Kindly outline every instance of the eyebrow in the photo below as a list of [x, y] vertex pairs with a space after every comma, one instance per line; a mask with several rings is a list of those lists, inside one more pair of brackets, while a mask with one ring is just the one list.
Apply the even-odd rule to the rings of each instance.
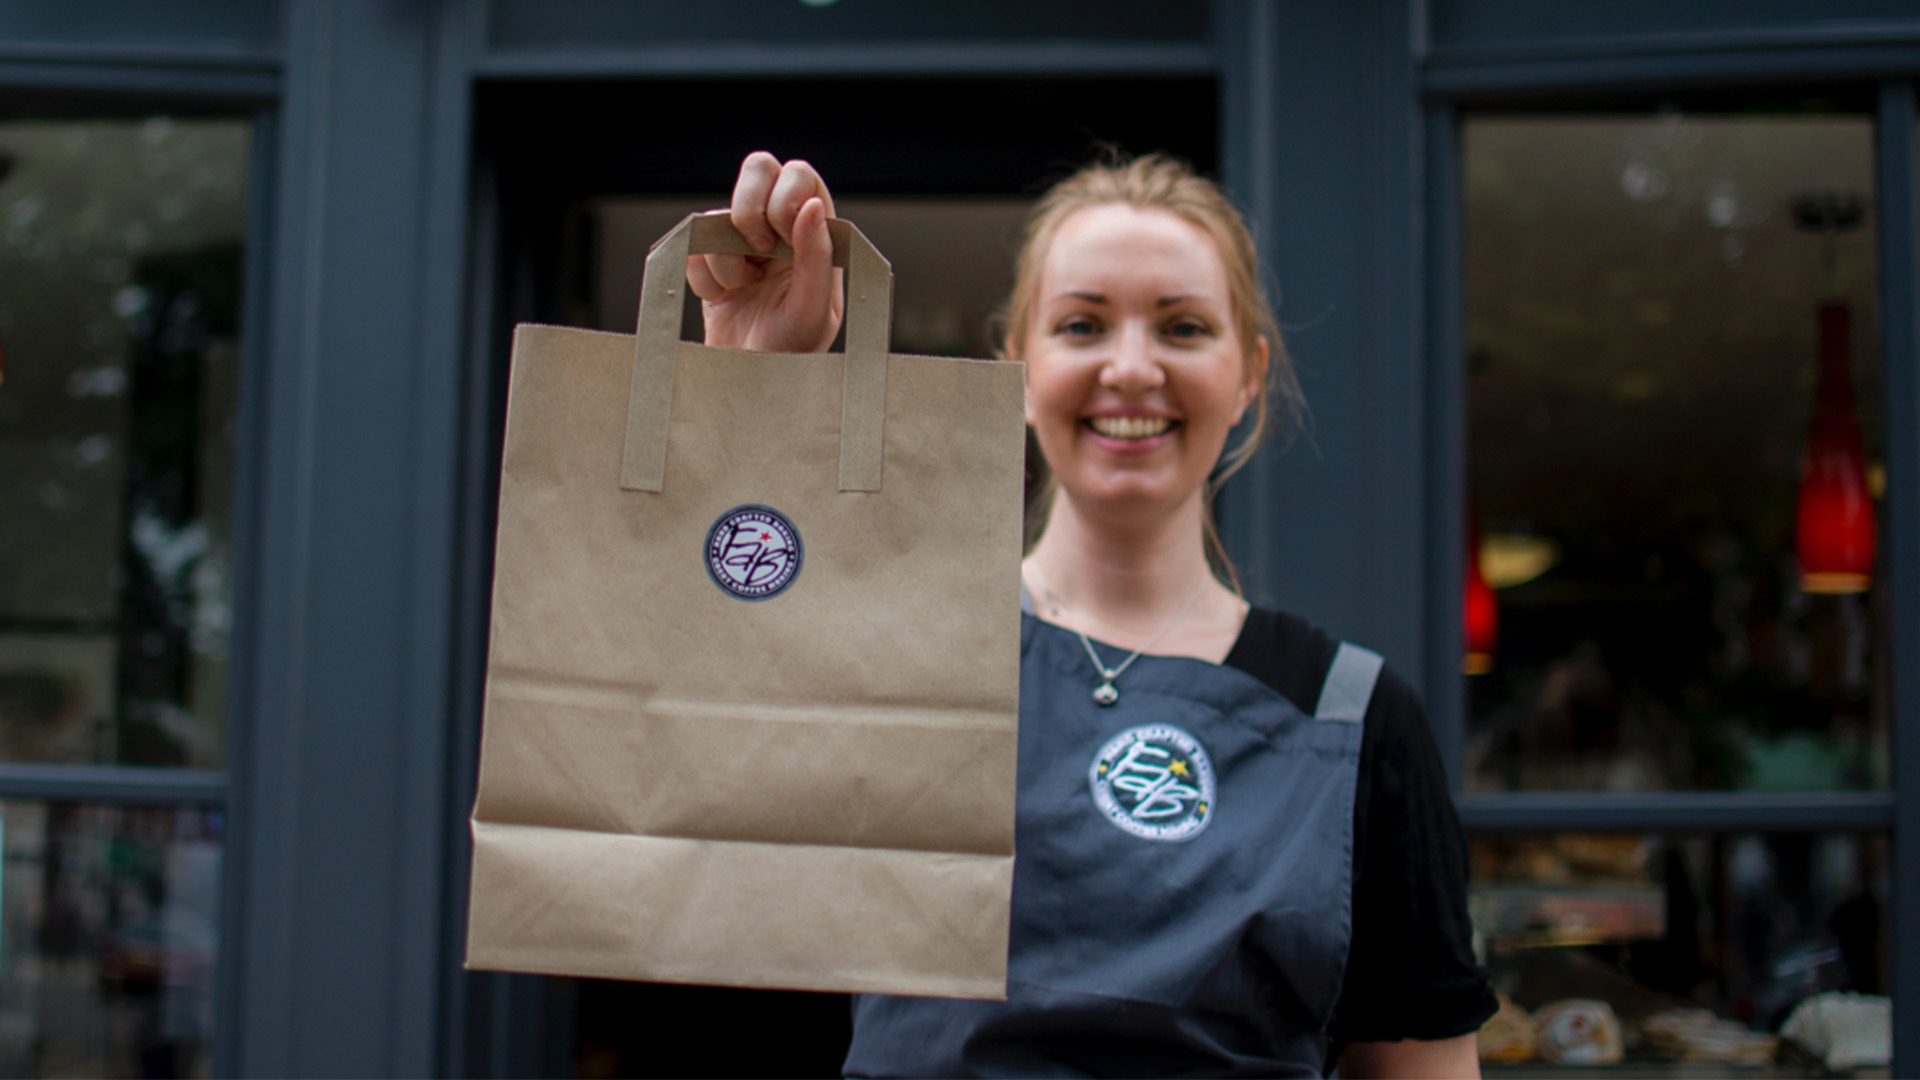
[[[1108, 297], [1102, 293], [1087, 291], [1070, 291], [1056, 295], [1055, 299], [1076, 299], [1103, 305], [1109, 302]], [[1154, 303], [1156, 308], [1170, 307], [1189, 300], [1205, 299], [1194, 294], [1177, 294], [1161, 298]]]

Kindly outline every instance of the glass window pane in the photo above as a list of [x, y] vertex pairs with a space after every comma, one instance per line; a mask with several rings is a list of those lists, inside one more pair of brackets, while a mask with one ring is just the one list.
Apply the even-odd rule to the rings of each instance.
[[219, 767], [223, 756], [227, 635], [230, 614], [232, 470], [249, 132], [243, 120], [0, 122], [0, 500], [0, 760]]
[[1854, 115], [1471, 116], [1465, 125], [1470, 524], [1469, 608], [1470, 789], [1718, 789], [1805, 791], [1885, 788], [1887, 781], [1884, 576], [1873, 568], [1882, 447], [1873, 242], [1873, 138], [1870, 118]]
[[[1625, 1065], [1636, 1075], [1734, 1075], [1698, 1072], [1699, 1064], [1769, 1066], [1764, 1075], [1832, 1075], [1810, 1050], [1819, 1012], [1885, 1012], [1889, 955], [1886, 922], [1889, 847], [1880, 835], [1779, 833], [1658, 836], [1573, 834], [1475, 837], [1471, 912], [1504, 1012], [1481, 1033], [1483, 1059], [1521, 1074], [1539, 1074], [1543, 1063]], [[1883, 1056], [1889, 1052], [1884, 1026], [1863, 1042]]]
[[204, 808], [119, 807], [8, 800], [0, 805], [4, 860], [0, 867], [0, 1076], [205, 1076], [210, 1072], [223, 822], [218, 811]]

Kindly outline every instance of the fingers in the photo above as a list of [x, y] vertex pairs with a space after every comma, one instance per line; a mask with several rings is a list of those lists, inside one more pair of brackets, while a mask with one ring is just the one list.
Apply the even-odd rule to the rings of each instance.
[[795, 222], [803, 206], [811, 199], [818, 198], [822, 200], [824, 208], [823, 218], [832, 216], [831, 196], [823, 180], [808, 162], [795, 158], [781, 166], [766, 205], [766, 213], [769, 224], [782, 238], [793, 244]]
[[783, 177], [784, 169], [773, 155], [764, 151], [755, 151], [743, 160], [733, 193], [730, 207], [732, 223], [757, 250], [770, 251], [776, 242], [775, 231], [768, 221], [768, 207], [777, 183]]
[[688, 259], [687, 279], [696, 296], [704, 300], [720, 300], [730, 291], [759, 282], [766, 276], [766, 270], [741, 255], [693, 255]]
[[736, 289], [759, 282], [765, 278], [766, 270], [753, 259], [738, 255], [710, 254], [705, 256], [709, 270], [718, 284], [727, 289]]
[[710, 270], [707, 256], [690, 256], [687, 265], [686, 276], [689, 286], [695, 295], [703, 300], [711, 301], [720, 299], [726, 294], [726, 287], [720, 284]]

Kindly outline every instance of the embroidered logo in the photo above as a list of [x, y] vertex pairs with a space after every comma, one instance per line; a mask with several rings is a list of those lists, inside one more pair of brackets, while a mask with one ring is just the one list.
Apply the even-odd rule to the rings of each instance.
[[1157, 724], [1132, 728], [1114, 737], [1099, 750], [1090, 766], [1089, 781], [1095, 805], [1108, 820], [1134, 836], [1161, 841], [1186, 841], [1201, 833], [1214, 814], [1215, 784], [1214, 770], [1204, 748], [1191, 734], [1173, 725]]
[[713, 524], [706, 538], [706, 565], [714, 582], [733, 596], [750, 601], [766, 600], [791, 586], [802, 566], [803, 550], [798, 530], [784, 514], [763, 505], [742, 505], [726, 512]]

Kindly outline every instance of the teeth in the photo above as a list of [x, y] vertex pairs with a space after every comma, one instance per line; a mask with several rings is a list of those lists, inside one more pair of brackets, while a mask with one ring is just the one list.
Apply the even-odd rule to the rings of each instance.
[[1089, 423], [1096, 431], [1107, 437], [1130, 440], [1144, 439], [1162, 434], [1172, 426], [1172, 420], [1163, 417], [1117, 416], [1098, 416], [1090, 419]]

